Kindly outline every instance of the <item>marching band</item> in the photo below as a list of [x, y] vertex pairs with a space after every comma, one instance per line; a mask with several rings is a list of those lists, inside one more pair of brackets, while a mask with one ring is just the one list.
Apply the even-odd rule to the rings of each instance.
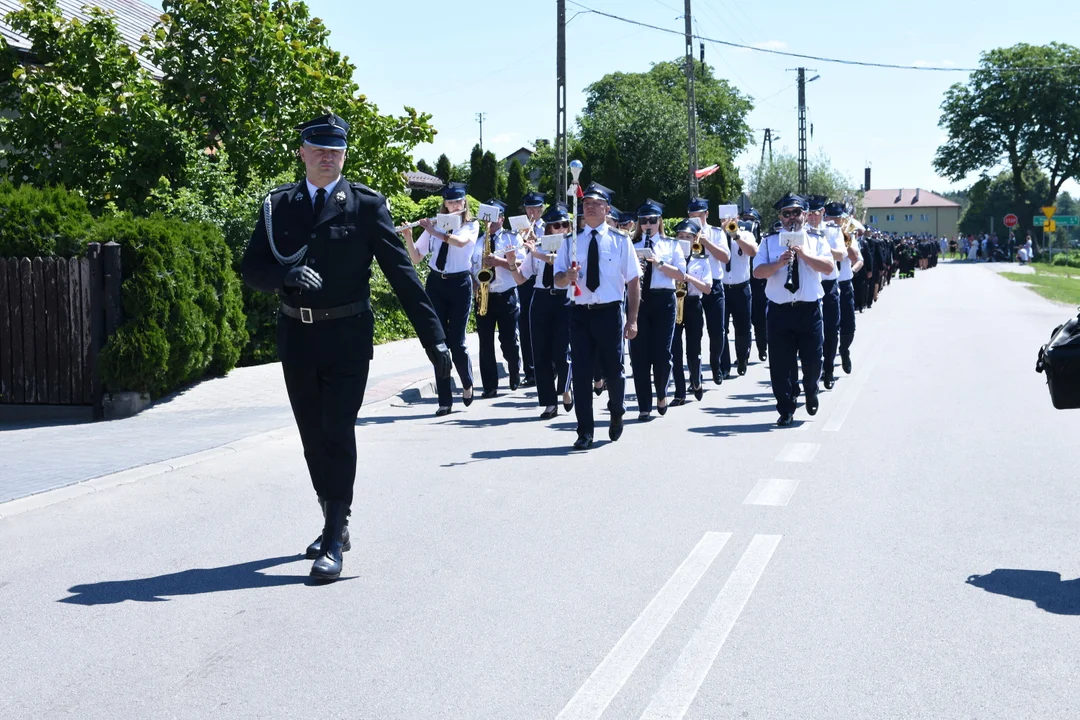
[[[709, 225], [709, 201], [693, 197], [671, 238], [664, 230], [664, 205], [649, 199], [632, 213], [616, 209], [612, 190], [594, 182], [582, 193], [575, 182], [571, 190], [581, 201], [576, 213], [560, 202], [546, 208], [539, 192], [525, 195], [516, 231], [503, 228], [509, 208], [498, 198], [487, 201], [484, 232], [465, 206], [464, 188], [454, 183], [445, 189], [443, 213], [460, 217], [446, 226], [427, 219], [399, 228], [413, 263], [432, 257], [427, 289], [443, 325], [462, 387], [462, 403], [472, 404], [473, 385], [464, 329], [472, 313], [480, 343], [481, 398], [497, 396], [496, 333], [512, 391], [535, 383], [542, 421], [575, 409], [577, 424], [576, 450], [592, 447], [595, 430], [593, 399], [607, 393], [608, 437], [615, 442], [623, 433], [626, 348], [641, 423], [688, 402], [688, 394], [700, 401], [704, 395], [702, 339], [709, 335], [709, 366], [714, 384], [746, 373], [755, 342], [759, 361], [767, 362], [780, 427], [792, 426], [800, 395], [809, 416], [819, 411], [819, 391], [836, 387], [836, 354], [845, 373], [850, 374], [857, 313], [869, 308], [893, 275], [934, 266], [936, 241], [888, 238], [854, 219], [852, 206], [818, 195], [787, 194], [773, 205], [781, 219], [770, 229], [763, 229], [757, 209], [727, 205], [716, 208], [718, 226]], [[453, 411], [450, 379], [439, 380], [439, 417]], [[414, 244], [410, 230], [421, 225], [424, 234]]]

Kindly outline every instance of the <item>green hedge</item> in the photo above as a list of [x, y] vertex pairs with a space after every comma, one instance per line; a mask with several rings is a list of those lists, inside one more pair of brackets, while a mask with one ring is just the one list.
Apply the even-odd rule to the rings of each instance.
[[1060, 266], [1080, 268], [1080, 253], [1069, 252], [1069, 253], [1056, 254], [1053, 258], [1052, 263], [1053, 266]]
[[70, 257], [80, 254], [93, 219], [83, 198], [61, 187], [37, 188], [27, 185], [16, 186], [4, 181], [0, 186], [0, 257]]

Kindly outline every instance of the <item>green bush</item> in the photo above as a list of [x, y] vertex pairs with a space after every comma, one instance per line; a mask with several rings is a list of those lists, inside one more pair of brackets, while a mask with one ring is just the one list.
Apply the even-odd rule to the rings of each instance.
[[222, 375], [236, 366], [247, 338], [239, 281], [232, 267], [232, 256], [218, 229], [208, 223], [190, 223], [156, 214], [146, 218], [115, 217], [103, 219], [92, 228], [91, 241], [116, 241], [122, 248], [122, 297], [125, 321], [103, 349], [100, 360], [102, 378], [108, 391], [137, 390], [158, 397], [209, 374]]
[[61, 187], [38, 188], [28, 185], [15, 186], [8, 182], [0, 183], [0, 257], [26, 257], [51, 256], [68, 257], [80, 255], [93, 219], [82, 197]]
[[1080, 253], [1069, 252], [1067, 253], [1056, 254], [1052, 261], [1052, 266], [1058, 266], [1080, 268]]

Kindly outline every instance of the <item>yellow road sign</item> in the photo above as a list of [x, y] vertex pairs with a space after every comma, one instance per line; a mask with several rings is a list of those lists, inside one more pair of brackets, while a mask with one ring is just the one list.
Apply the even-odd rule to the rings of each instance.
[[1047, 219], [1052, 218], [1056, 210], [1056, 206], [1048, 206], [1040, 208]]
[[1043, 227], [1044, 232], [1048, 232], [1051, 233], [1056, 232], [1056, 222], [1052, 219], [1048, 219], [1045, 223]]

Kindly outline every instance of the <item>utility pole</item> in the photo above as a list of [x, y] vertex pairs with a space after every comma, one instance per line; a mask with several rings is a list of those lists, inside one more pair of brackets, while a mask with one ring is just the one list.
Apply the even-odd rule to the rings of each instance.
[[688, 146], [689, 168], [689, 187], [691, 197], [696, 197], [699, 193], [699, 186], [696, 174], [697, 167], [696, 116], [696, 107], [694, 83], [694, 52], [691, 13], [691, 0], [685, 0], [685, 54], [687, 85]]
[[483, 150], [483, 123], [486, 118], [486, 113], [480, 112], [475, 114], [480, 127], [480, 136], [479, 141], [480, 149]]
[[565, 0], [557, 0], [557, 112], [555, 150], [556, 165], [555, 172], [555, 202], [567, 202], [566, 189], [568, 166], [567, 130], [566, 109], [566, 15]]
[[805, 87], [806, 83], [805, 68], [799, 66], [797, 70], [798, 74], [798, 183], [800, 195], [805, 195], [807, 191], [808, 180], [807, 175], [807, 152], [806, 129], [806, 100]]
[[764, 128], [764, 136], [762, 144], [762, 151], [759, 166], [764, 164], [766, 145], [768, 149], [770, 165], [773, 162], [773, 148], [772, 144], [774, 139], [779, 139], [779, 136], [773, 136], [771, 128]]

